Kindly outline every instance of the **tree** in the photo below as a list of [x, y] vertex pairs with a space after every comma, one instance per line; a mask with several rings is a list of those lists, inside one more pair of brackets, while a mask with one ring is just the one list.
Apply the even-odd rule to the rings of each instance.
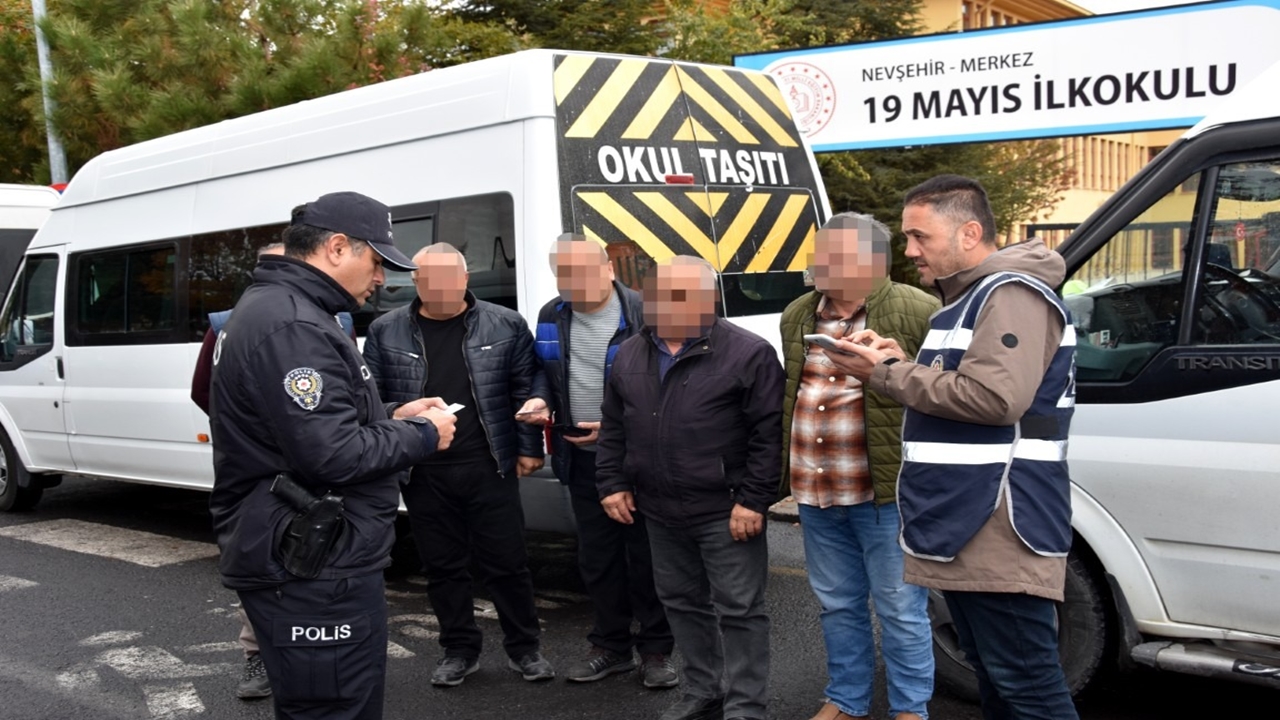
[[29, 0], [0, 0], [0, 57], [0, 182], [30, 183], [36, 180], [33, 172], [36, 166], [45, 161], [45, 135], [43, 126], [37, 127], [25, 108], [29, 97], [39, 95], [39, 85], [31, 86], [26, 81], [26, 70], [37, 65], [33, 16]]
[[812, 20], [811, 15], [795, 12], [796, 2], [792, 0], [746, 0], [730, 3], [722, 13], [707, 12], [705, 0], [667, 0], [663, 4], [664, 15], [654, 28], [665, 41], [659, 52], [664, 57], [690, 61], [730, 65], [735, 55], [772, 50], [786, 46], [792, 37], [803, 33]]
[[[61, 136], [72, 172], [96, 154], [121, 146], [362, 85], [520, 49], [521, 39], [500, 24], [467, 22], [421, 0], [49, 0], [49, 13], [42, 26], [49, 41], [54, 69], [50, 92], [57, 105], [51, 121]], [[30, 10], [23, 0], [0, 0], [0, 67], [22, 82], [0, 88], [0, 117], [0, 136], [6, 150], [0, 165], [0, 176], [47, 182], [48, 172], [43, 159], [43, 113], [33, 40], [29, 39]]]
[[656, 3], [651, 0], [616, 0], [609, 2], [589, 0], [464, 0], [453, 12], [459, 19], [483, 23], [496, 23], [524, 36], [532, 46], [560, 49], [650, 55], [658, 50], [660, 39], [654, 32], [649, 21], [654, 20]]
[[897, 281], [919, 283], [914, 265], [904, 257], [905, 239], [899, 232], [903, 197], [907, 190], [935, 175], [949, 173], [973, 177], [985, 186], [995, 214], [998, 234], [1010, 234], [1017, 222], [1029, 219], [1053, 206], [1070, 183], [1071, 173], [1057, 140], [1042, 140], [983, 144], [938, 145], [914, 148], [869, 150], [821, 156], [819, 160], [833, 212], [850, 211], [871, 214], [894, 230], [895, 257], [891, 275]]

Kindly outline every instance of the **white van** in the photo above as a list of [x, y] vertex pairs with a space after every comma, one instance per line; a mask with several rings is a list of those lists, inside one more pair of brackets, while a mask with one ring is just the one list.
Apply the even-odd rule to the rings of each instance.
[[[449, 241], [465, 254], [475, 295], [519, 310], [534, 325], [539, 307], [558, 293], [546, 257], [554, 238], [569, 230], [604, 241], [621, 280], [636, 286], [653, 260], [677, 254], [700, 254], [720, 269], [726, 315], [777, 341], [779, 311], [800, 292], [813, 234], [829, 213], [814, 161], [772, 79], [757, 72], [644, 58], [535, 50], [403, 78], [160, 138], [103, 154], [81, 168], [28, 251], [0, 318], [6, 329], [35, 321], [41, 332], [21, 337], [0, 356], [0, 442], [10, 487], [3, 507], [30, 507], [49, 483], [66, 473], [193, 488], [210, 488], [213, 477], [206, 417], [188, 398], [191, 375], [209, 313], [231, 308], [248, 283], [258, 247], [277, 239], [294, 206], [330, 191], [357, 190], [391, 205], [397, 244], [409, 255], [428, 243]], [[523, 483], [526, 515], [531, 528], [571, 530], [572, 518], [563, 488], [547, 473]], [[407, 274], [388, 273], [388, 283], [355, 318], [360, 333], [377, 314], [408, 302], [415, 292]]]
[[[1140, 665], [1280, 687], [1280, 614], [1275, 607], [1280, 576], [1280, 427], [1273, 426], [1280, 403], [1280, 93], [1280, 68], [1277, 64], [1232, 102], [1188, 131], [1079, 226], [1060, 248], [1069, 269], [1063, 292], [1077, 329], [1077, 403], [1069, 445], [1075, 537], [1060, 620], [1061, 658], [1073, 691], [1081, 691], [1104, 669]], [[975, 687], [942, 603], [933, 603], [939, 678], [954, 687]]]
[[16, 268], [36, 231], [48, 217], [50, 209], [57, 204], [60, 196], [54, 189], [44, 186], [8, 184], [0, 184], [0, 288], [8, 288]]

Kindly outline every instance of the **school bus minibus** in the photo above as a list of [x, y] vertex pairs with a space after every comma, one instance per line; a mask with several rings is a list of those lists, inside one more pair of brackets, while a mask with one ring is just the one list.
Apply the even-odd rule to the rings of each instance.
[[[293, 207], [331, 191], [354, 189], [391, 206], [397, 244], [409, 255], [428, 243], [450, 242], [465, 254], [475, 295], [519, 310], [534, 326], [538, 308], [558, 293], [546, 258], [553, 240], [564, 231], [579, 232], [604, 244], [621, 281], [637, 286], [653, 261], [680, 254], [700, 255], [718, 268], [725, 315], [776, 342], [778, 312], [801, 292], [814, 232], [830, 213], [814, 160], [774, 82], [759, 72], [650, 58], [533, 50], [371, 85], [105, 152], [78, 171], [27, 252], [3, 308], [3, 328], [34, 328], [7, 336], [0, 362], [0, 448], [8, 484], [0, 508], [29, 507], [64, 473], [193, 488], [210, 488], [212, 473], [207, 418], [188, 398], [192, 370], [209, 313], [231, 308], [249, 282], [258, 247], [278, 239]], [[545, 472], [521, 484], [530, 528], [572, 529], [565, 490]], [[388, 273], [388, 282], [355, 318], [360, 333], [379, 314], [410, 301], [415, 291], [407, 274]]]

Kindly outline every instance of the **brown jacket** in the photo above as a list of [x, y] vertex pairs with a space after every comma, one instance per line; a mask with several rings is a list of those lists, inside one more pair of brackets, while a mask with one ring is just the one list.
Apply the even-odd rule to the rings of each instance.
[[[994, 290], [980, 314], [969, 346], [957, 371], [939, 372], [922, 363], [877, 364], [868, 386], [917, 411], [953, 420], [988, 425], [1012, 425], [1027, 411], [1060, 342], [1063, 328], [1060, 312], [1035, 291], [1019, 283], [1009, 283]], [[1014, 532], [1002, 497], [996, 512], [951, 562], [938, 562], [905, 555], [905, 581], [941, 590], [1023, 593], [1062, 601], [1066, 559], [1040, 556], [1028, 549]], [[974, 267], [938, 280], [944, 304], [955, 300], [973, 284], [993, 272], [1012, 271], [1034, 276], [1054, 288], [1065, 278], [1064, 260], [1037, 240], [1000, 249]]]

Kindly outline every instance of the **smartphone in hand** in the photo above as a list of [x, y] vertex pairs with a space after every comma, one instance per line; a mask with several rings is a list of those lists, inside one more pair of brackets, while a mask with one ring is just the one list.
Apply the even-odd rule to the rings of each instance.
[[807, 334], [802, 337], [808, 343], [816, 344], [828, 351], [846, 355], [851, 355], [854, 353], [850, 353], [840, 347], [835, 339], [825, 334]]
[[555, 428], [567, 437], [585, 437], [591, 434], [593, 430], [572, 426], [559, 426]]

